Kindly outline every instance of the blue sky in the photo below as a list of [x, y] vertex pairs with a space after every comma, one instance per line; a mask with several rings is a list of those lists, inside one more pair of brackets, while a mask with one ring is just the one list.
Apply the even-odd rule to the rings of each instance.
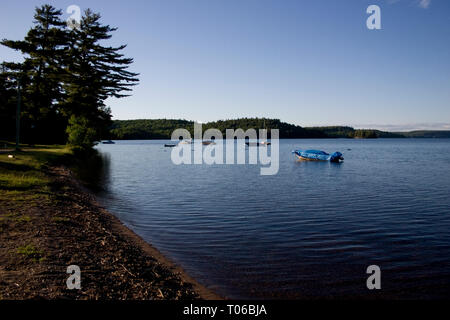
[[[235, 0], [87, 1], [83, 0], [55, 1], [2, 1], [0, 13], [0, 38], [21, 39], [31, 26], [34, 7], [47, 2], [64, 10], [73, 3], [83, 9], [90, 8], [103, 15], [103, 22], [119, 28], [113, 37], [112, 44], [128, 44], [125, 54], [135, 59], [132, 70], [140, 73], [140, 84], [135, 89], [132, 97], [118, 100], [107, 100], [115, 119], [158, 118], [181, 118], [205, 122], [213, 120], [255, 116], [276, 118], [303, 126], [318, 125], [350, 125], [358, 127], [373, 127], [392, 130], [413, 129], [450, 129], [450, 0], [318, 0], [301, 1]], [[381, 30], [368, 30], [366, 26], [366, 7], [375, 3], [381, 7]], [[0, 47], [0, 60], [18, 60], [21, 56], [6, 48]]]

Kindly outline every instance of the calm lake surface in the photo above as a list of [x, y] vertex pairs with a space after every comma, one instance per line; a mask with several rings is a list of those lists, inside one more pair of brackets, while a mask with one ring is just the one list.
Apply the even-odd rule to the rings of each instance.
[[[105, 179], [107, 190], [99, 194], [101, 203], [138, 234], [183, 268], [193, 277], [220, 294], [232, 298], [308, 298], [325, 297], [435, 298], [450, 297], [450, 139], [388, 139], [366, 140], [280, 140], [280, 172], [273, 176], [260, 176], [260, 165], [173, 165], [171, 159], [171, 149], [163, 146], [170, 141], [119, 141], [112, 145], [98, 145], [99, 149], [108, 161]], [[329, 152], [342, 151], [346, 162], [339, 164], [297, 161], [290, 150], [299, 149], [321, 149]], [[375, 292], [366, 289], [367, 267], [374, 264], [381, 268], [382, 289]]]

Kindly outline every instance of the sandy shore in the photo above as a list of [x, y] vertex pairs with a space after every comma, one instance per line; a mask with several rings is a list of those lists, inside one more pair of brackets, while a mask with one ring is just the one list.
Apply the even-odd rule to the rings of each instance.
[[[52, 181], [50, 190], [20, 199], [13, 195], [4, 197], [0, 204], [0, 299], [185, 299], [221, 299], [218, 295], [198, 283], [153, 247], [125, 226], [113, 215], [99, 205], [94, 198], [74, 177], [71, 171], [64, 167], [49, 167], [45, 171]], [[69, 265], [78, 265], [81, 271], [81, 289], [68, 290], [66, 281], [69, 276], [66, 272]]]

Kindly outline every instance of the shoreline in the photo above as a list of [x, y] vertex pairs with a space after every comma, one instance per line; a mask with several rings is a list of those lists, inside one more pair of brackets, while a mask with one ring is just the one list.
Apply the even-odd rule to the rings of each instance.
[[111, 219], [111, 225], [113, 230], [127, 238], [135, 245], [141, 249], [147, 255], [154, 258], [162, 265], [173, 272], [174, 274], [178, 275], [181, 280], [186, 283], [192, 285], [193, 290], [198, 294], [198, 298], [205, 300], [220, 300], [224, 299], [211, 290], [202, 285], [193, 278], [180, 266], [165, 256], [156, 248], [134, 232], [134, 231], [122, 223], [114, 214], [110, 212], [99, 203], [95, 195], [90, 191], [76, 178], [71, 170], [64, 168], [70, 173], [71, 177], [81, 191], [89, 195], [92, 199], [92, 204], [100, 211]]
[[[77, 179], [72, 171], [63, 166], [50, 166], [42, 169], [43, 174], [50, 179], [50, 190], [42, 191], [1, 191], [0, 205], [0, 300], [46, 299], [105, 300], [219, 300], [224, 299], [191, 277], [178, 265], [169, 259], [123, 224], [118, 218], [99, 204], [95, 196]], [[79, 265], [81, 272], [81, 290], [68, 290], [66, 283], [69, 276], [66, 269], [70, 265]]]

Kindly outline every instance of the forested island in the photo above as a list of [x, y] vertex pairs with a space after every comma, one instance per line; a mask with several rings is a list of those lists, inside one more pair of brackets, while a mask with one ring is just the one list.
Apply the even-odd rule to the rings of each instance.
[[[351, 127], [345, 126], [309, 127], [303, 127], [296, 125], [283, 122], [278, 119], [256, 118], [239, 118], [241, 119], [215, 121], [202, 124], [203, 131], [211, 128], [215, 128], [220, 130], [225, 137], [225, 129], [236, 129], [240, 128], [246, 130], [250, 128], [259, 129], [280, 129], [280, 138], [356, 138], [370, 139], [380, 138], [450, 138], [450, 131], [423, 131], [401, 132], [388, 132], [372, 129], [355, 129]], [[194, 121], [184, 120], [157, 119], [143, 119], [139, 120], [114, 120], [109, 132], [109, 139], [118, 140], [165, 139], [170, 139], [173, 131], [178, 128], [183, 128], [189, 130], [193, 136]]]

